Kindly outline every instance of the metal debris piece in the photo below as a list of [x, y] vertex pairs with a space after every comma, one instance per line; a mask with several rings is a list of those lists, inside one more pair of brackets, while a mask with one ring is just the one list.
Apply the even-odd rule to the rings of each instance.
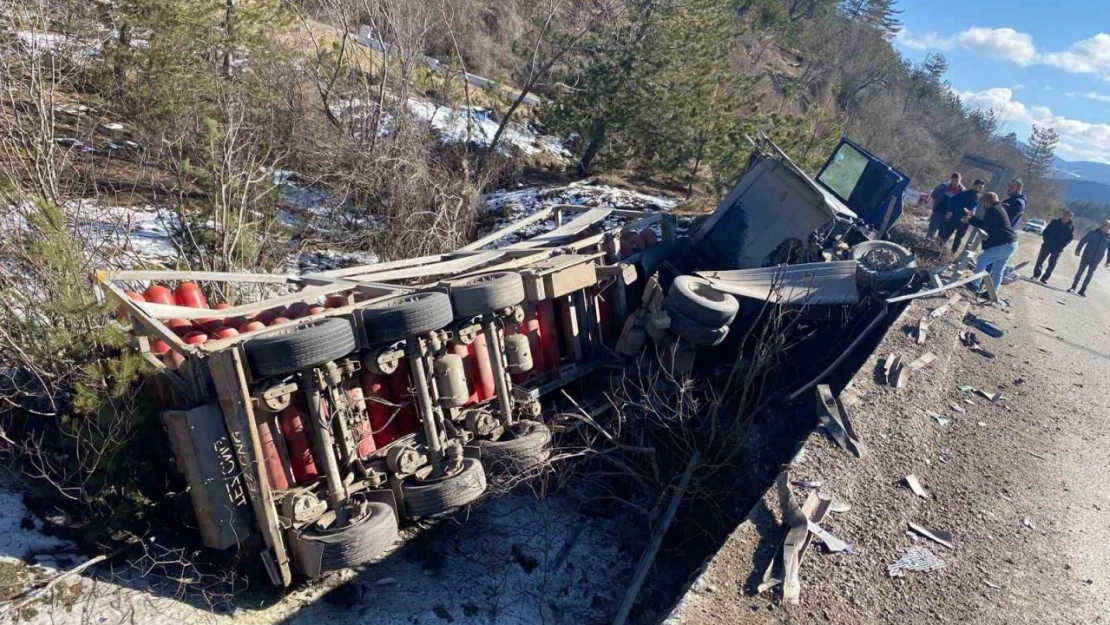
[[1030, 516], [1025, 516], [1023, 519], [1023, 525], [1031, 529], [1036, 529], [1033, 521]]
[[778, 492], [783, 515], [789, 526], [784, 542], [783, 551], [783, 577], [782, 584], [783, 602], [790, 604], [796, 604], [800, 602], [800, 583], [799, 578], [800, 550], [808, 535], [808, 525], [809, 521], [806, 515], [794, 500], [790, 491], [786, 473], [781, 473], [777, 482]]
[[894, 373], [894, 377], [891, 386], [896, 389], [900, 389], [904, 387], [908, 378], [908, 374], [906, 366], [899, 364], [899, 365]]
[[1031, 451], [1027, 452], [1034, 457], [1043, 460], [1049, 460], [1049, 458], [1040, 454]]
[[893, 385], [893, 377], [895, 373], [901, 366], [901, 356], [897, 354], [890, 354], [884, 361], [884, 382], [889, 385]]
[[990, 588], [995, 589], [1000, 589], [1003, 588], [999, 585], [989, 580], [985, 579], [984, 578], [983, 583]]
[[979, 343], [977, 335], [973, 332], [967, 331], [961, 331], [959, 337], [962, 343], [973, 351], [989, 359], [993, 359], [995, 357], [993, 353], [987, 350]]
[[888, 573], [890, 577], [904, 577], [905, 571], [912, 571], [925, 572], [937, 570], [942, 568], [946, 565], [938, 556], [926, 547], [918, 545], [905, 549], [900, 559], [892, 564], [888, 565]]
[[916, 343], [920, 345], [925, 343], [928, 334], [928, 330], [931, 325], [930, 318], [927, 314], [919, 320], [916, 333]]
[[950, 401], [949, 405], [953, 410], [961, 414], [965, 414], [966, 413], [965, 409], [964, 409], [956, 403]]
[[907, 523], [910, 530], [917, 534], [934, 541], [950, 549], [954, 549], [954, 545], [952, 542], [953, 537], [949, 532], [941, 530], [930, 530], [909, 520]]
[[859, 300], [856, 276], [858, 262], [851, 260], [737, 270], [696, 272], [701, 277], [707, 279], [715, 289], [727, 293], [787, 305], [837, 305], [856, 304]]
[[916, 475], [910, 474], [905, 477], [904, 479], [908, 486], [917, 496], [924, 498], [930, 497], [921, 484]]
[[908, 365], [911, 369], [919, 370], [936, 360], [937, 356], [931, 352], [927, 352]]
[[850, 554], [854, 554], [855, 550], [853, 546], [824, 529], [816, 523], [811, 521], [808, 524], [809, 531], [821, 539], [830, 553], [846, 552]]
[[1003, 396], [1003, 391], [998, 391], [993, 394], [988, 393], [980, 389], [975, 389], [977, 394], [993, 403], [997, 403]]
[[935, 319], [944, 315], [964, 297], [960, 294], [955, 294], [945, 304], [935, 309], [929, 313], [930, 317]]
[[808, 489], [819, 489], [823, 484], [823, 482], [819, 480], [798, 480], [791, 483], [799, 488]]
[[967, 385], [961, 385], [957, 388], [962, 392], [967, 393], [974, 392], [975, 388], [973, 386]]
[[944, 427], [948, 424], [949, 420], [945, 417], [935, 412], [927, 410], [926, 412], [928, 416], [932, 417], [936, 421], [940, 427]]
[[865, 448], [856, 435], [846, 412], [841, 404], [832, 394], [829, 385], [817, 385], [816, 390], [819, 409], [824, 413], [819, 415], [820, 423], [835, 441], [844, 449], [858, 458], [862, 458], [865, 452]]
[[829, 512], [837, 514], [843, 514], [849, 512], [852, 508], [851, 504], [845, 501], [838, 499], [833, 499], [829, 507]]

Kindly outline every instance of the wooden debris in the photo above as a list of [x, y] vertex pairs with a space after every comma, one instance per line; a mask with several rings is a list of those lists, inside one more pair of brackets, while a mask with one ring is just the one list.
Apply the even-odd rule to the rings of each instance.
[[927, 314], [919, 320], [916, 333], [916, 343], [920, 345], [925, 343], [928, 334], [928, 330], [931, 325], [930, 318]]
[[809, 532], [817, 536], [825, 545], [829, 552], [834, 553], [845, 552], [850, 553], [854, 553], [855, 551], [853, 546], [825, 530], [818, 524], [813, 522], [809, 522], [808, 527]]
[[1040, 454], [1031, 451], [1027, 452], [1032, 456], [1039, 459], [1044, 460], [1049, 460], [1049, 458]]
[[929, 497], [928, 493], [924, 489], [916, 476], [911, 473], [904, 478], [906, 483], [913, 492], [920, 497], [925, 498]]
[[961, 414], [965, 414], [966, 412], [964, 408], [956, 403], [950, 401], [949, 405], [953, 410]]
[[819, 415], [820, 423], [835, 441], [844, 449], [858, 458], [862, 458], [865, 452], [865, 448], [856, 435], [846, 412], [841, 404], [832, 394], [829, 385], [817, 385], [816, 390], [819, 410], [823, 413]]
[[907, 366], [914, 370], [919, 370], [935, 361], [937, 357], [933, 352], [927, 352]]
[[884, 382], [889, 385], [892, 385], [893, 373], [901, 366], [901, 356], [896, 354], [890, 354], [884, 361]]
[[954, 545], [952, 542], [952, 535], [948, 532], [937, 530], [930, 530], [909, 520], [908, 525], [909, 529], [915, 533], [931, 540], [949, 549], [954, 549]]
[[955, 294], [945, 304], [935, 309], [929, 313], [929, 316], [934, 319], [939, 318], [946, 314], [949, 310], [961, 301], [963, 296], [960, 294]]
[[985, 579], [984, 578], [983, 583], [990, 588], [995, 589], [1000, 589], [1003, 588], [999, 585], [989, 580]]

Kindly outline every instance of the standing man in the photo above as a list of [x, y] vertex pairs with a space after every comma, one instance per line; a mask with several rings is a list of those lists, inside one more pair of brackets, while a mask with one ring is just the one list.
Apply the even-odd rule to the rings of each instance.
[[[1010, 223], [1009, 217], [995, 193], [989, 192], [982, 197], [984, 212], [982, 217], [976, 217], [973, 209], [965, 209], [962, 220], [965, 226], [969, 224], [982, 229], [987, 233], [977, 260], [976, 273], [988, 270], [996, 293], [999, 291], [1007, 262], [1018, 249], [1017, 235]], [[972, 290], [979, 291], [981, 287], [981, 279], [969, 285]]]
[[955, 237], [952, 248], [953, 254], [957, 251], [969, 227], [968, 223], [964, 218], [966, 211], [970, 210], [974, 213], [986, 183], [980, 179], [975, 179], [972, 188], [961, 192], [950, 198], [945, 203], [945, 212], [947, 216], [947, 222], [940, 234], [942, 240], [946, 242], [955, 233]]
[[961, 174], [953, 172], [948, 183], [942, 183], [937, 186], [930, 195], [932, 202], [932, 210], [926, 235], [929, 238], [937, 236], [943, 229], [947, 218], [945, 205], [948, 199], [966, 190], [961, 181]]
[[1022, 216], [1025, 211], [1027, 203], [1027, 199], [1023, 191], [1023, 182], [1019, 179], [1014, 178], [1007, 187], [1007, 199], [1003, 201], [1003, 205], [1010, 218], [1011, 226], [1017, 228]]
[[[1074, 225], [1071, 211], [1065, 210], [1061, 217], [1052, 220], [1042, 233], [1042, 244], [1034, 267], [1033, 278], [1039, 279], [1041, 283], [1046, 284], [1055, 268], [1060, 254], [1074, 238]], [[1046, 271], [1042, 274], [1042, 265], [1047, 258], [1048, 262]]]
[[1078, 285], [1081, 277], [1085, 270], [1087, 273], [1082, 286], [1078, 293], [1081, 296], [1086, 297], [1085, 292], [1100, 262], [1104, 262], [1110, 267], [1110, 220], [1105, 220], [1100, 228], [1093, 229], [1080, 240], [1075, 253], [1081, 260], [1079, 269], [1068, 292], [1074, 292]]

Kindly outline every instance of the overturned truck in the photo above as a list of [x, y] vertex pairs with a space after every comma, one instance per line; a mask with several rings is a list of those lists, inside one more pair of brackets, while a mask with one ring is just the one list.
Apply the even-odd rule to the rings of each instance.
[[[487, 490], [487, 476], [526, 476], [547, 462], [556, 428], [545, 404], [552, 392], [587, 380], [615, 358], [641, 353], [648, 339], [667, 343], [691, 360], [698, 347], [720, 344], [740, 307], [735, 298], [774, 299], [782, 304], [858, 301], [857, 283], [896, 291], [913, 277], [912, 256], [879, 238], [899, 216], [907, 178], [846, 139], [813, 180], [776, 149], [755, 155], [732, 193], [689, 236], [681, 232], [673, 215], [657, 212], [563, 205], [548, 207], [450, 253], [298, 276], [156, 271], [100, 272], [95, 279], [99, 294], [120, 300], [120, 322], [131, 323], [135, 346], [161, 371], [158, 387], [174, 463], [187, 482], [203, 543], [216, 550], [242, 546], [257, 550], [274, 584], [375, 561], [396, 541], [399, 524], [443, 514], [478, 501]], [[523, 228], [551, 220], [555, 228], [527, 239], [516, 239]]]

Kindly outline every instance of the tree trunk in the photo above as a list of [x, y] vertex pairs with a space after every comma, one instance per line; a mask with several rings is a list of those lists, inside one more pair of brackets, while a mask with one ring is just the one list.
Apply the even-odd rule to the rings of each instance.
[[596, 118], [593, 124], [593, 131], [590, 142], [587, 147], [579, 163], [578, 170], [580, 175], [584, 176], [588, 175], [593, 162], [605, 139], [607, 123], [604, 118]]

